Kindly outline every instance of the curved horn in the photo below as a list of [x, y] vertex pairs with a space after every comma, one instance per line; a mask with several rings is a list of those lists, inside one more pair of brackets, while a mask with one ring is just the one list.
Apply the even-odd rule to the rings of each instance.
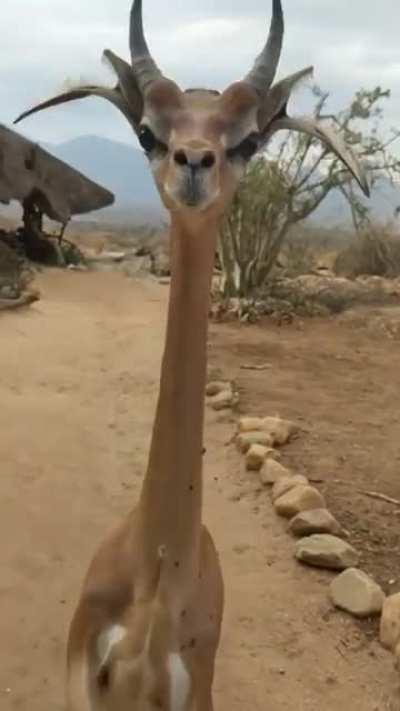
[[134, 0], [131, 11], [130, 22], [130, 47], [132, 64], [137, 80], [139, 87], [143, 92], [153, 82], [163, 77], [162, 73], [153, 59], [150, 52], [144, 35], [142, 11], [142, 0]]
[[269, 35], [265, 46], [263, 50], [256, 60], [253, 68], [246, 76], [244, 80], [256, 89], [261, 95], [265, 95], [266, 91], [270, 88], [275, 76], [279, 61], [281, 52], [284, 32], [284, 19], [281, 0], [273, 0], [273, 11]]

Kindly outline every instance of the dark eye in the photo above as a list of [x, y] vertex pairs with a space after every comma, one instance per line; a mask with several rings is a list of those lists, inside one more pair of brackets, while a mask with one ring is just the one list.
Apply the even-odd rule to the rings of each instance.
[[151, 153], [155, 148], [157, 144], [157, 141], [153, 133], [148, 126], [142, 126], [139, 132], [139, 136], [138, 136], [140, 144], [146, 153]]
[[233, 159], [239, 157], [246, 161], [250, 160], [257, 151], [259, 146], [259, 138], [257, 134], [252, 134], [245, 139], [237, 146], [228, 150], [227, 153], [228, 157]]

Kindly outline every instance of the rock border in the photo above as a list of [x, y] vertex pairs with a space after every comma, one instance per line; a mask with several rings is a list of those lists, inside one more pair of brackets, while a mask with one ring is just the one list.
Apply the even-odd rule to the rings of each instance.
[[240, 417], [235, 439], [239, 452], [245, 457], [245, 469], [250, 472], [257, 472], [262, 486], [270, 490], [272, 504], [276, 513], [289, 521], [287, 531], [298, 539], [295, 546], [294, 557], [302, 565], [316, 567], [331, 571], [341, 571], [331, 580], [328, 596], [334, 607], [343, 611], [358, 619], [380, 617], [380, 643], [395, 654], [395, 665], [400, 671], [400, 594], [387, 597], [380, 586], [364, 571], [358, 569], [359, 554], [348, 542], [349, 535], [330, 512], [322, 495], [316, 487], [312, 486], [306, 477], [297, 475], [279, 462], [281, 448], [300, 432], [300, 428], [294, 422], [277, 417]]
[[[239, 418], [237, 433], [234, 438], [237, 448], [244, 458], [246, 471], [258, 474], [262, 486], [270, 490], [272, 504], [277, 515], [289, 521], [287, 530], [297, 539], [293, 556], [301, 565], [341, 572], [330, 581], [328, 596], [334, 607], [345, 612], [358, 619], [370, 618], [380, 616], [380, 643], [395, 655], [395, 668], [400, 670], [400, 594], [386, 597], [381, 587], [364, 571], [356, 567], [359, 561], [359, 554], [348, 542], [349, 534], [342, 527], [327, 507], [324, 498], [317, 488], [311, 485], [306, 477], [297, 475], [280, 463], [280, 449], [301, 432], [301, 428], [291, 421], [278, 416], [254, 417], [248, 416]], [[239, 401], [239, 395], [232, 381], [214, 379], [208, 382], [206, 392], [208, 404], [216, 412], [236, 409]]]

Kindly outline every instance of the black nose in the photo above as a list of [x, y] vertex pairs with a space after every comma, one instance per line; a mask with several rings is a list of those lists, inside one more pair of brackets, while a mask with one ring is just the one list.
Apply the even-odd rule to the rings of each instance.
[[210, 169], [215, 165], [216, 159], [214, 153], [211, 151], [206, 151], [195, 156], [189, 155], [181, 148], [174, 153], [174, 159], [177, 165], [182, 166], [187, 166], [194, 170], [201, 168]]

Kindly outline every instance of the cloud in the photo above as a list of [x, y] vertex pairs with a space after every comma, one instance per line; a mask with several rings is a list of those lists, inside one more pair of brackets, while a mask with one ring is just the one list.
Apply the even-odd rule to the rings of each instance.
[[[126, 57], [130, 0], [97, 0], [95, 4], [78, 0], [2, 0], [2, 41], [0, 47], [0, 92], [1, 120], [8, 123], [25, 108], [59, 90], [66, 79], [87, 79], [91, 81], [112, 83], [112, 77], [101, 61], [102, 50], [107, 46]], [[400, 6], [397, 0], [382, 0], [378, 3], [367, 3], [361, 0], [285, 0], [286, 22], [285, 44], [279, 74], [290, 73], [311, 63], [315, 65], [315, 81], [331, 93], [331, 110], [340, 109], [361, 86], [373, 88], [378, 84], [393, 91], [393, 98], [387, 102], [385, 127], [400, 126], [400, 43], [398, 37], [400, 22]], [[270, 17], [266, 0], [144, 0], [145, 18], [149, 43], [165, 71], [185, 86], [206, 86], [220, 88], [246, 73], [265, 40]], [[22, 128], [33, 138], [57, 142], [87, 133], [104, 135], [124, 141], [133, 141], [130, 129], [115, 109], [100, 100], [93, 99], [53, 110], [29, 120]], [[310, 99], [304, 91], [294, 103], [302, 111], [311, 106]]]

